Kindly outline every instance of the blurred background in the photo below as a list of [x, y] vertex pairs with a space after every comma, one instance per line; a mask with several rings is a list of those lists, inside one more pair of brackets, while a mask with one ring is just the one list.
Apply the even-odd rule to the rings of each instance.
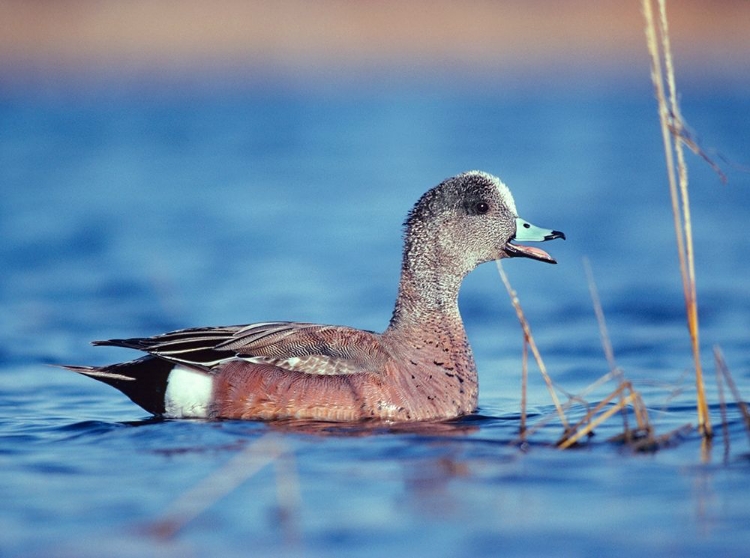
[[[607, 371], [582, 260], [590, 260], [618, 363], [644, 396], [659, 434], [695, 421], [692, 365], [657, 111], [651, 83], [640, 2], [633, 0], [391, 1], [0, 0], [0, 494], [0, 554], [73, 556], [174, 555], [181, 549], [133, 536], [134, 528], [158, 517], [175, 499], [269, 429], [264, 424], [155, 421], [109, 386], [46, 365], [53, 363], [102, 364], [136, 357], [131, 351], [89, 346], [91, 339], [146, 336], [177, 328], [274, 320], [300, 320], [381, 330], [387, 325], [398, 285], [402, 220], [419, 195], [445, 178], [475, 168], [499, 175], [513, 191], [520, 215], [536, 225], [564, 231], [569, 239], [545, 244], [559, 265], [513, 260], [504, 262], [553, 379], [575, 393]], [[298, 526], [306, 556], [422, 554], [437, 556], [524, 555], [617, 555], [743, 556], [750, 542], [747, 490], [747, 444], [738, 407], [728, 410], [732, 466], [705, 468], [707, 450], [693, 434], [678, 447], [635, 458], [607, 439], [622, 432], [617, 420], [599, 428], [588, 450], [562, 454], [551, 448], [562, 428], [551, 422], [522, 450], [517, 447], [522, 335], [494, 265], [483, 265], [466, 279], [459, 301], [480, 374], [480, 415], [448, 425], [445, 437], [396, 434], [359, 438], [283, 435], [299, 466]], [[682, 112], [699, 143], [730, 179], [726, 186], [701, 158], [688, 154], [704, 366], [710, 371], [712, 346], [720, 345], [742, 393], [750, 395], [750, 237], [747, 233], [750, 177], [750, 1], [672, 0], [668, 12]], [[266, 469], [179, 536], [194, 553], [278, 555], [285, 537], [275, 494], [275, 477]], [[532, 366], [528, 397], [533, 421], [551, 412], [549, 395]], [[716, 384], [707, 382], [714, 424], [721, 421]]]
[[[271, 81], [296, 88], [310, 84], [334, 90], [343, 85], [367, 85], [381, 89], [408, 82], [441, 81], [470, 88], [479, 86], [469, 78], [529, 88], [548, 87], [564, 83], [582, 88], [613, 81], [623, 85], [634, 79], [642, 80], [646, 63], [640, 2], [609, 0], [590, 2], [584, 0], [470, 1], [349, 2], [345, 1], [197, 1], [3, 0], [0, 4], [0, 61], [4, 86], [101, 83], [181, 85], [227, 87], [238, 84], [260, 86]], [[742, 0], [682, 0], [670, 4], [670, 24], [681, 83], [698, 82], [707, 87], [720, 88], [748, 78], [750, 62], [750, 6]]]
[[[141, 315], [139, 329], [284, 318], [342, 322], [340, 308], [364, 299], [352, 317], [357, 325], [378, 330], [385, 326], [398, 279], [401, 219], [422, 192], [447, 177], [475, 167], [500, 175], [514, 190], [522, 216], [567, 232], [572, 241], [552, 248], [562, 263], [555, 271], [515, 262], [520, 282], [548, 285], [566, 275], [570, 285], [583, 285], [580, 257], [591, 257], [603, 288], [628, 293], [636, 272], [646, 293], [674, 292], [678, 309], [680, 300], [673, 232], [640, 1], [311, 2], [2, 0], [0, 4], [0, 183], [4, 196], [0, 217], [6, 267], [2, 291], [10, 336], [58, 322], [63, 333], [85, 326], [95, 336], [123, 331], [123, 313]], [[735, 288], [736, 243], [747, 242], [727, 214], [742, 208], [747, 188], [748, 87], [750, 78], [750, 6], [747, 2], [682, 0], [669, 5], [670, 28], [684, 116], [705, 149], [731, 177], [726, 189], [698, 158], [692, 159], [695, 211], [707, 214], [695, 222], [700, 266], [712, 270], [715, 279], [701, 287]], [[531, 289], [529, 305], [561, 304], [570, 290]], [[487, 297], [496, 285], [470, 277], [484, 286], [465, 290]]]

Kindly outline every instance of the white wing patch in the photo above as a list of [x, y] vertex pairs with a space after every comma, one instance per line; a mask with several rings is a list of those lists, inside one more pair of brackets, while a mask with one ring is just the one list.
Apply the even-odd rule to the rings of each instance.
[[283, 358], [263, 356], [257, 356], [239, 357], [244, 361], [255, 364], [266, 364], [292, 371], [315, 375], [340, 375], [360, 373], [364, 371], [354, 363], [351, 360], [321, 355], [310, 355], [306, 356]]
[[165, 394], [165, 411], [164, 416], [170, 418], [208, 418], [213, 394], [213, 376], [193, 369], [176, 366], [169, 374], [167, 381], [167, 388]]

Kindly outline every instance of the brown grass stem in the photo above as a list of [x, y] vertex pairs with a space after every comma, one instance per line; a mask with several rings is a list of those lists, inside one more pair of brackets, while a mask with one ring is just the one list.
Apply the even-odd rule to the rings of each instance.
[[601, 302], [593, 275], [593, 273], [589, 259], [584, 256], [583, 263], [590, 294], [599, 329], [601, 341], [604, 353], [611, 370], [617, 370], [617, 366], [614, 357], [614, 353], [602, 307]]
[[611, 370], [598, 378], [579, 392], [574, 395], [570, 396], [571, 401], [586, 401], [582, 398], [593, 391], [600, 386], [622, 375], [622, 373], [619, 369], [615, 371]]
[[630, 385], [631, 392], [635, 395], [635, 400], [633, 408], [636, 421], [639, 431], [644, 432], [651, 433], [653, 429], [650, 423], [647, 409], [639, 392], [635, 391]]
[[613, 406], [594, 418], [591, 418], [615, 397], [620, 389], [619, 388], [604, 400], [597, 405], [593, 410], [588, 413], [585, 419], [592, 419], [582, 425], [583, 421], [579, 422], [580, 428], [577, 428], [571, 436], [568, 436], [558, 443], [558, 448], [563, 449], [568, 448], [593, 431], [593, 429], [616, 413], [621, 411], [628, 403], [632, 403], [635, 398], [635, 394], [631, 392], [630, 394], [621, 399]]
[[[669, 186], [687, 317], [694, 363], [697, 398], [697, 410], [699, 429], [705, 437], [710, 437], [712, 433], [700, 358], [699, 330], [692, 230], [688, 192], [687, 168], [682, 147], [685, 127], [679, 110], [670, 42], [665, 0], [657, 0], [659, 11], [658, 31], [652, 8], [652, 0], [641, 0], [646, 24], [646, 38], [651, 61], [651, 75], [658, 104]], [[669, 103], [664, 84], [665, 74], [669, 91]], [[675, 170], [675, 154], [677, 158], [677, 166]]]
[[501, 263], [498, 259], [496, 263], [501, 278], [507, 290], [523, 331], [525, 339], [529, 346], [544, 380], [546, 384], [556, 410], [565, 430], [569, 428], [568, 422], [563, 410], [551, 379], [547, 372], [546, 367], [538, 350], [537, 346], [531, 333], [531, 329], [522, 309], [516, 293], [511, 286], [507, 276], [504, 271]]
[[[618, 411], [626, 414], [628, 403], [632, 404], [633, 411], [635, 416], [639, 435], [650, 437], [653, 432], [649, 422], [646, 408], [640, 395], [628, 381], [622, 381], [615, 390], [592, 409], [590, 409], [584, 417], [569, 430], [574, 433], [570, 436], [564, 436], [557, 446], [563, 449], [569, 447], [581, 438], [590, 432], [598, 425]], [[612, 409], [592, 420], [599, 412], [615, 398], [619, 399], [617, 405]], [[622, 438], [628, 443], [632, 442], [634, 436], [626, 424]], [[624, 392], [628, 392], [627, 397]], [[574, 440], [569, 442], [570, 438]]]
[[521, 412], [520, 425], [519, 429], [522, 440], [525, 440], [526, 427], [527, 421], [527, 398], [528, 376], [528, 342], [524, 333], [522, 356], [522, 375], [521, 398]]
[[719, 347], [715, 345], [714, 349], [714, 353], [717, 370], [720, 371], [726, 383], [729, 388], [736, 403], [742, 415], [747, 434], [750, 438], [750, 411], [746, 402], [743, 400]]
[[[566, 394], [568, 400], [562, 404], [562, 409], [567, 410], [576, 402], [581, 404], [588, 408], [590, 404], [582, 397], [586, 394], [592, 391], [602, 384], [603, 384], [613, 379], [613, 372], [608, 372], [587, 386], [580, 392], [576, 394]], [[550, 422], [553, 417], [558, 416], [557, 412], [545, 415], [535, 422], [533, 426], [527, 426], [525, 431], [514, 443], [522, 442]]]
[[720, 410], [722, 434], [724, 445], [724, 458], [725, 462], [728, 461], [730, 450], [730, 443], [729, 428], [727, 414], [727, 407], [724, 392], [724, 383], [722, 379], [722, 372], [719, 360], [719, 355], [715, 347], [714, 351], [716, 379]]
[[573, 430], [577, 430], [583, 425], [589, 422], [601, 409], [607, 405], [616, 397], [621, 400], [625, 398], [624, 392], [628, 387], [626, 383], [621, 383], [615, 390], [602, 400], [595, 406], [587, 412], [585, 416], [576, 423], [572, 428]]
[[[609, 364], [611, 370], [621, 383], [624, 380], [622, 372], [617, 366], [614, 355], [614, 353], [598, 291], [589, 259], [584, 256], [583, 263], [590, 294], [599, 329], [602, 346], [605, 356]], [[624, 431], [629, 433], [629, 428], [626, 408], [623, 407], [622, 414]], [[621, 393], [621, 400], [623, 396]]]

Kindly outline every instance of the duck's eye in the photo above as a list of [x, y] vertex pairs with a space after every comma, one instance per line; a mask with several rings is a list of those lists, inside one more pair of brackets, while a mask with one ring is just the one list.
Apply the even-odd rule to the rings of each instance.
[[489, 210], [489, 205], [485, 202], [478, 202], [475, 206], [476, 213], [481, 215], [486, 214]]

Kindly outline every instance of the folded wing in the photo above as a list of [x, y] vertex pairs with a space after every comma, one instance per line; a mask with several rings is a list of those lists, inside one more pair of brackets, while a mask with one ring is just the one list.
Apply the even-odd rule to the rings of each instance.
[[255, 364], [266, 364], [293, 371], [318, 375], [354, 374], [379, 369], [387, 356], [380, 344], [378, 333], [345, 327], [294, 322], [265, 322], [247, 325], [183, 329], [148, 338], [117, 339], [93, 342], [95, 345], [114, 346], [138, 349], [165, 360], [208, 370], [214, 369], [226, 362], [239, 359]]

